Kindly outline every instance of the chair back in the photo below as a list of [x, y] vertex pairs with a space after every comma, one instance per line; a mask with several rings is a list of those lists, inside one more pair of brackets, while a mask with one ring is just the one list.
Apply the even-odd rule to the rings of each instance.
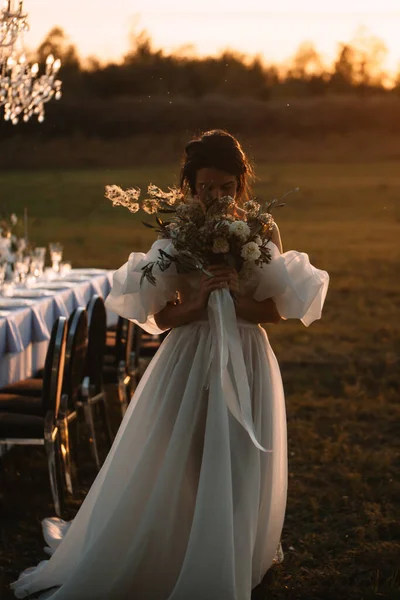
[[106, 311], [104, 301], [99, 295], [94, 295], [89, 302], [87, 306], [88, 324], [88, 344], [87, 357], [85, 369], [85, 375], [89, 377], [90, 386], [94, 386], [94, 393], [100, 393], [103, 383], [102, 373], [106, 341], [106, 330], [107, 324]]
[[116, 349], [115, 353], [117, 366], [123, 361], [127, 366], [129, 363], [135, 336], [135, 325], [133, 322], [121, 317], [119, 317], [117, 325], [116, 338]]
[[141, 351], [142, 343], [142, 339], [143, 331], [141, 327], [135, 324], [133, 334], [133, 341], [131, 347], [131, 358], [129, 362], [130, 368], [132, 369], [138, 370], [140, 366]]
[[59, 411], [63, 380], [65, 359], [67, 332], [67, 318], [60, 316], [53, 325], [45, 362], [43, 381], [42, 404], [43, 416], [51, 409], [54, 413], [56, 419]]
[[82, 307], [78, 307], [71, 315], [68, 321], [68, 330], [66, 348], [65, 366], [62, 392], [68, 396], [68, 410], [74, 410], [80, 387], [83, 379], [88, 346], [88, 319], [86, 309]]

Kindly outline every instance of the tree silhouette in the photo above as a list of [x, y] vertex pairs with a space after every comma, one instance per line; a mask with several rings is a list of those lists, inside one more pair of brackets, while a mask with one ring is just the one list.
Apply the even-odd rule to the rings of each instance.
[[75, 46], [69, 42], [68, 38], [63, 29], [59, 27], [53, 27], [37, 49], [37, 61], [42, 64], [46, 62], [46, 58], [50, 53], [56, 58], [61, 59], [64, 68], [74, 68], [75, 70], [79, 70], [80, 64], [78, 53]]
[[311, 77], [321, 75], [323, 71], [323, 67], [322, 60], [313, 43], [309, 42], [303, 42], [299, 47], [292, 61], [291, 72], [293, 78], [302, 79], [306, 80]]
[[330, 82], [330, 86], [333, 91], [347, 92], [352, 89], [358, 92], [364, 93], [369, 90], [375, 90], [382, 89], [387, 77], [383, 70], [383, 63], [387, 54], [387, 49], [383, 41], [379, 38], [369, 34], [362, 28], [358, 32], [350, 44], [341, 44], [339, 50], [339, 54], [334, 66], [334, 70]]
[[[63, 98], [58, 102], [50, 102], [46, 108], [46, 121], [42, 124], [31, 122], [23, 125], [25, 132], [42, 138], [67, 137], [75, 132], [83, 137], [110, 139], [139, 134], [158, 133], [215, 126], [225, 126], [229, 129], [241, 128], [257, 132], [263, 128], [295, 131], [296, 123], [276, 111], [270, 99], [278, 99], [277, 107], [283, 99], [333, 94], [349, 94], [390, 93], [383, 86], [385, 75], [382, 71], [387, 49], [380, 39], [360, 31], [351, 43], [339, 45], [336, 60], [331, 68], [326, 67], [314, 45], [308, 42], [301, 44], [286, 69], [273, 64], [266, 64], [261, 56], [250, 57], [231, 49], [224, 50], [217, 56], [198, 57], [190, 47], [188, 53], [182, 48], [170, 53], [155, 47], [147, 31], [132, 32], [130, 49], [120, 62], [101, 63], [98, 59], [92, 58], [82, 63], [75, 47], [61, 27], [54, 27], [46, 36], [36, 52], [36, 60], [43, 65], [49, 53], [62, 60], [60, 77], [63, 82]], [[4, 137], [15, 135], [17, 130], [8, 124], [0, 123], [1, 132]], [[361, 115], [347, 112], [341, 126], [349, 127], [350, 118], [360, 123]], [[395, 87], [396, 93], [400, 93], [400, 72]], [[337, 117], [335, 123], [327, 122], [329, 127], [337, 125]]]
[[386, 45], [381, 39], [371, 34], [364, 28], [360, 28], [351, 43], [355, 58], [356, 67], [355, 80], [357, 85], [366, 87], [371, 86], [377, 87], [382, 86], [385, 75], [383, 71], [383, 64], [388, 52]]
[[161, 97], [184, 96], [198, 98], [209, 95], [226, 96], [230, 98], [251, 97], [264, 100], [274, 97], [310, 96], [330, 93], [364, 93], [382, 89], [387, 76], [381, 71], [387, 50], [383, 42], [363, 29], [359, 30], [351, 43], [340, 44], [337, 57], [331, 70], [326, 68], [315, 46], [310, 42], [304, 42], [299, 47], [285, 72], [280, 72], [276, 65], [267, 66], [260, 56], [250, 57], [231, 49], [225, 50], [218, 56], [199, 57], [194, 52], [193, 47], [189, 47], [186, 54], [184, 47], [168, 54], [162, 49], [154, 47], [151, 37], [145, 30], [138, 30], [134, 25], [130, 38], [130, 49], [123, 57], [121, 63], [100, 64], [94, 57], [83, 66], [80, 61], [77, 50], [60, 27], [55, 27], [50, 31], [37, 50], [38, 61], [43, 64], [50, 53], [62, 60], [61, 78], [64, 82], [64, 90], [78, 100], [89, 95], [101, 98], [124, 97]]
[[330, 82], [330, 85], [333, 91], [337, 91], [341, 92], [345, 91], [349, 91], [355, 82], [355, 75], [356, 69], [355, 60], [355, 56], [353, 48], [347, 44], [341, 44], [338, 57], [334, 64], [334, 67]]
[[51, 54], [57, 59], [58, 57], [61, 61], [61, 67], [59, 76], [63, 83], [63, 93], [71, 94], [81, 89], [82, 85], [81, 70], [81, 65], [78, 53], [76, 48], [69, 40], [63, 29], [57, 26], [51, 29], [36, 51], [36, 61], [44, 68], [47, 56]]

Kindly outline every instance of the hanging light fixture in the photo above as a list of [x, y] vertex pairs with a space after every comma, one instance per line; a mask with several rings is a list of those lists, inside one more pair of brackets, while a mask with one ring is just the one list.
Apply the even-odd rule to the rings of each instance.
[[29, 28], [27, 20], [27, 15], [23, 13], [23, 0], [19, 0], [18, 9], [14, 8], [13, 0], [8, 0], [0, 15], [0, 48], [1, 56], [0, 79], [0, 106], [4, 106], [4, 120], [10, 120], [15, 126], [21, 118], [26, 123], [33, 115], [37, 116], [39, 123], [44, 121], [44, 104], [53, 98], [57, 99], [61, 98], [61, 90], [62, 82], [56, 78], [61, 65], [60, 59], [55, 60], [51, 53], [46, 60], [45, 72], [40, 76], [38, 63], [31, 65], [27, 61], [24, 49], [23, 35]]
[[8, 0], [1, 11], [0, 16], [0, 48], [12, 46], [15, 42], [20, 34], [30, 29], [27, 21], [27, 14], [23, 14], [23, 4], [22, 0], [19, 1], [18, 9], [14, 10], [11, 0]]

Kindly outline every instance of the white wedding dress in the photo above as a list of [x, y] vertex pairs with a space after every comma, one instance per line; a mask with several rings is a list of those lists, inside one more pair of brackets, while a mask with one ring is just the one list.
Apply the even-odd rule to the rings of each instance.
[[[249, 600], [253, 589], [275, 561], [284, 520], [287, 489], [287, 440], [284, 396], [279, 368], [265, 331], [259, 326], [236, 319], [233, 301], [227, 289], [211, 294], [208, 309], [208, 319], [174, 329], [166, 338], [142, 378], [129, 406], [108, 456], [74, 520], [70, 524], [55, 518], [44, 520], [43, 527], [51, 558], [24, 572], [12, 586], [17, 597], [22, 598], [41, 591], [40, 599], [68, 600]], [[299, 318], [306, 326], [320, 317], [329, 281], [328, 273], [312, 267], [306, 254], [293, 251], [281, 255], [271, 242], [272, 262], [249, 273], [241, 285], [257, 300], [273, 297], [282, 318]], [[112, 292], [107, 300], [108, 307], [120, 315], [133, 320], [150, 333], [159, 333], [153, 316], [174, 298], [177, 290], [185, 297], [197, 293], [200, 274], [177, 275], [173, 266], [163, 273], [155, 269], [156, 287], [140, 279], [142, 266], [157, 257], [159, 247], [171, 251], [167, 240], [158, 240], [147, 254], [133, 253], [126, 264], [115, 273]]]

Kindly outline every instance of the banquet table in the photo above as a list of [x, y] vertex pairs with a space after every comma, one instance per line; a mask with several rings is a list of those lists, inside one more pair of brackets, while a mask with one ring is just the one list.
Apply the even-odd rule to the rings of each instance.
[[[98, 293], [104, 300], [110, 291], [113, 271], [98, 269], [73, 269], [62, 278], [48, 280], [43, 278], [28, 288], [15, 288], [12, 296], [0, 297], [0, 388], [12, 383], [31, 377], [44, 366], [46, 353], [53, 323], [60, 316], [68, 317], [79, 306], [85, 307], [92, 296]], [[107, 326], [117, 323], [117, 315], [107, 311]]]

